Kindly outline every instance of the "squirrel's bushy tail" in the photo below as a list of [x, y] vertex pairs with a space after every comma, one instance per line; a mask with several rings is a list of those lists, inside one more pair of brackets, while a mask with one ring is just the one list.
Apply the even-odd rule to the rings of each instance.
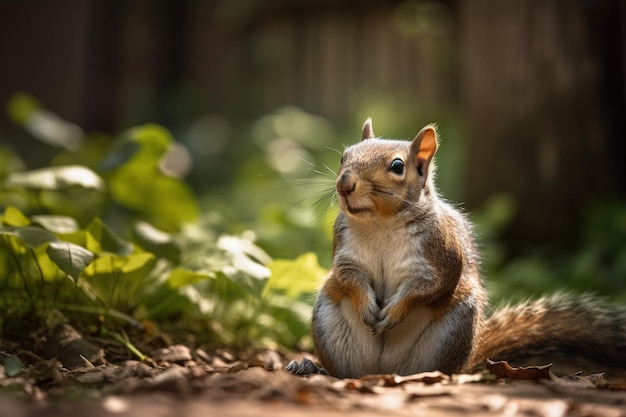
[[572, 361], [571, 365], [584, 364], [601, 364], [605, 366], [593, 372], [612, 370], [619, 372], [626, 372], [626, 309], [608, 302], [600, 297], [589, 295], [578, 296], [567, 294], [559, 294], [533, 301], [529, 301], [513, 306], [508, 306], [498, 310], [486, 321], [476, 356], [472, 362], [474, 368], [484, 366], [486, 359], [497, 360], [507, 360], [513, 365], [538, 365], [542, 363], [528, 363], [539, 358], [545, 358], [551, 362]]

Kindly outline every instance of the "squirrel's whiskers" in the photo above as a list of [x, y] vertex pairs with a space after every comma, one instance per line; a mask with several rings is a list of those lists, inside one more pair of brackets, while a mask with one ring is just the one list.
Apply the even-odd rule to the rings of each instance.
[[311, 166], [309, 170], [315, 174], [315, 177], [310, 178], [290, 179], [286, 179], [279, 185], [273, 188], [276, 190], [293, 190], [293, 195], [297, 198], [283, 213], [284, 216], [291, 210], [297, 207], [303, 207], [305, 211], [311, 211], [317, 220], [317, 225], [319, 225], [336, 197], [335, 180], [336, 172], [324, 164], [323, 170], [319, 168], [309, 161], [302, 160]]

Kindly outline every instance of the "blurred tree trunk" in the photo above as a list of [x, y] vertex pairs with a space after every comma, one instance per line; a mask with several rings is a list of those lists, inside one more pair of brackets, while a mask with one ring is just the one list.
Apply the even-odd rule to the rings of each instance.
[[506, 236], [513, 248], [541, 243], [567, 243], [579, 229], [580, 216], [589, 203], [621, 193], [626, 189], [626, 114], [625, 110], [626, 8], [623, 1], [611, 0], [577, 1], [545, 0], [461, 0], [459, 13], [461, 26], [460, 40], [463, 53], [462, 84], [470, 135], [465, 198], [468, 208], [478, 208], [491, 194], [508, 193], [516, 199], [517, 215]]

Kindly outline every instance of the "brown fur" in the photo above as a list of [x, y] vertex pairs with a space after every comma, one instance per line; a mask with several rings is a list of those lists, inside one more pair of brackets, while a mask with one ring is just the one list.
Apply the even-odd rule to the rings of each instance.
[[[553, 297], [500, 310], [489, 318], [485, 317], [486, 297], [470, 224], [462, 214], [438, 197], [433, 183], [434, 157], [438, 144], [436, 128], [430, 125], [421, 130], [412, 142], [376, 139], [369, 118], [363, 126], [362, 141], [345, 150], [336, 182], [341, 211], [335, 223], [333, 250], [333, 265], [320, 291], [313, 315], [312, 331], [319, 358], [329, 372], [337, 376], [359, 376], [365, 373], [412, 373], [437, 369], [451, 373], [469, 371], [481, 366], [487, 358], [503, 359], [527, 358], [543, 354], [593, 356], [603, 362], [626, 369], [626, 313], [591, 297]], [[396, 158], [404, 163], [405, 171], [391, 169], [391, 165]]]

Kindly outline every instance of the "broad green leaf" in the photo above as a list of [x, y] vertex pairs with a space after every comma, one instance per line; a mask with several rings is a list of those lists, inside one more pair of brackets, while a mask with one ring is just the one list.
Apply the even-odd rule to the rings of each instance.
[[120, 145], [115, 147], [111, 152], [107, 154], [105, 158], [100, 162], [100, 168], [104, 170], [109, 170], [114, 169], [121, 166], [131, 159], [140, 148], [140, 144], [136, 142], [125, 142]]
[[154, 254], [147, 252], [137, 253], [126, 256], [126, 261], [123, 265], [121, 271], [126, 274], [139, 270], [145, 267], [150, 263], [155, 260]]
[[135, 165], [127, 164], [115, 172], [111, 177], [109, 183], [112, 197], [119, 204], [140, 213], [144, 219], [162, 230], [169, 231], [178, 231], [182, 224], [197, 220], [199, 213], [199, 207], [197, 199], [189, 184], [175, 178], [168, 177], [159, 172], [156, 164], [151, 172], [144, 171], [147, 164]]
[[18, 227], [27, 226], [30, 224], [30, 220], [18, 209], [12, 206], [8, 206], [5, 210], [2, 216], [2, 223], [8, 226], [13, 226]]
[[[162, 157], [173, 144], [174, 140], [170, 132], [162, 126], [151, 124], [134, 128], [122, 134], [121, 138], [126, 144], [120, 146], [120, 150], [128, 149], [122, 158], [124, 163], [113, 161], [108, 164], [114, 168], [108, 175], [108, 184], [114, 201], [123, 206], [137, 212], [145, 220], [162, 230], [171, 232], [180, 230], [182, 224], [197, 220], [199, 213], [199, 205], [195, 194], [189, 184], [179, 179], [169, 177], [163, 173], [159, 167]], [[139, 149], [129, 144], [140, 144]]]
[[271, 258], [259, 247], [250, 240], [243, 237], [225, 235], [218, 238], [217, 246], [228, 253], [232, 260], [232, 265], [238, 270], [257, 279], [266, 279], [270, 277], [270, 272], [264, 264], [271, 262]]
[[168, 283], [170, 287], [174, 289], [182, 287], [187, 285], [191, 285], [209, 279], [215, 279], [215, 274], [208, 273], [204, 272], [196, 272], [188, 270], [182, 269], [173, 270], [168, 279]]
[[90, 263], [94, 257], [93, 253], [82, 247], [72, 243], [59, 241], [60, 242], [51, 242], [47, 249], [47, 253], [51, 260], [64, 272], [76, 280], [80, 274]]
[[75, 231], [70, 233], [59, 233], [60, 237], [60, 240], [66, 241], [84, 247], [92, 252], [97, 252], [92, 249], [94, 245], [100, 248], [99, 244], [92, 244], [90, 248], [87, 242], [89, 238], [93, 242], [95, 242], [94, 238], [87, 231], [83, 229], [79, 229]]
[[99, 218], [95, 218], [86, 228], [88, 234], [92, 239], [88, 239], [86, 247], [90, 250], [97, 252], [103, 251], [110, 252], [120, 255], [130, 255], [133, 251], [133, 245], [118, 236]]
[[[24, 254], [30, 250], [22, 241], [22, 240], [15, 235], [14, 229], [8, 228], [0, 227], [0, 235], [2, 239], [0, 243], [2, 243], [12, 252], [16, 254]], [[3, 265], [6, 267], [10, 266], [10, 262]], [[2, 247], [0, 244], [0, 250]]]
[[[60, 280], [65, 281], [66, 274], [50, 257], [48, 253], [49, 245], [43, 245], [38, 248], [32, 249], [31, 255], [35, 256], [37, 260], [37, 269], [39, 270], [44, 281], [49, 282], [54, 282]], [[52, 242], [49, 244], [54, 244], [58, 242]], [[36, 274], [39, 278], [39, 273]]]
[[221, 269], [222, 274], [230, 281], [236, 284], [240, 288], [244, 290], [248, 293], [256, 297], [260, 297], [267, 282], [267, 278], [261, 278], [250, 275], [246, 273], [234, 266], [226, 266]]
[[100, 166], [103, 170], [125, 169], [127, 168], [139, 175], [155, 172], [161, 158], [174, 142], [172, 135], [166, 128], [157, 124], [147, 124], [129, 129], [120, 134], [113, 147], [106, 157], [101, 161]]
[[10, 174], [5, 183], [5, 187], [21, 187], [29, 189], [42, 190], [59, 190], [73, 186], [78, 186], [102, 191], [105, 187], [104, 181], [93, 171], [85, 166], [77, 165], [69, 165], [67, 166], [57, 166]]
[[162, 231], [156, 228], [147, 222], [139, 221], [134, 226], [133, 231], [139, 245], [146, 250], [152, 252], [161, 257], [163, 257], [175, 263], [179, 263], [181, 251], [179, 245], [174, 239], [173, 235]]
[[174, 140], [170, 131], [161, 125], [150, 123], [130, 129], [127, 133], [128, 133], [130, 140], [135, 141], [141, 144], [144, 150], [148, 150], [160, 157], [167, 150], [169, 146]]
[[24, 244], [30, 248], [36, 248], [46, 243], [58, 241], [58, 238], [53, 234], [39, 227], [28, 226], [14, 229], [11, 233], [20, 239]]
[[56, 215], [34, 215], [30, 217], [34, 224], [35, 223], [40, 225], [46, 229], [54, 233], [63, 234], [67, 234], [76, 232], [79, 228], [77, 221], [73, 217]]
[[315, 292], [327, 271], [319, 265], [317, 255], [311, 251], [300, 256], [294, 260], [274, 260], [269, 266], [272, 274], [264, 291], [264, 295], [272, 291], [280, 291], [293, 298], [297, 298], [303, 294], [309, 294]]
[[109, 253], [96, 258], [87, 266], [81, 275], [82, 282], [88, 284], [92, 293], [109, 307], [123, 310], [134, 309], [141, 305], [143, 296], [149, 291], [154, 282], [150, 280], [150, 274], [154, 267], [157, 259], [150, 253], [139, 253], [123, 256]]
[[113, 276], [121, 274], [129, 274], [140, 270], [148, 266], [155, 260], [155, 256], [153, 254], [145, 252], [146, 253], [139, 253], [122, 256], [114, 254], [107, 254], [99, 257], [89, 264], [84, 273], [89, 276]]
[[223, 274], [225, 278], [233, 283], [246, 292], [255, 296], [260, 296], [263, 289], [270, 275], [270, 270], [263, 264], [272, 260], [262, 249], [257, 246], [249, 239], [243, 237], [224, 235], [218, 239], [217, 246], [223, 251], [224, 257], [222, 264], [216, 264], [216, 268]]

